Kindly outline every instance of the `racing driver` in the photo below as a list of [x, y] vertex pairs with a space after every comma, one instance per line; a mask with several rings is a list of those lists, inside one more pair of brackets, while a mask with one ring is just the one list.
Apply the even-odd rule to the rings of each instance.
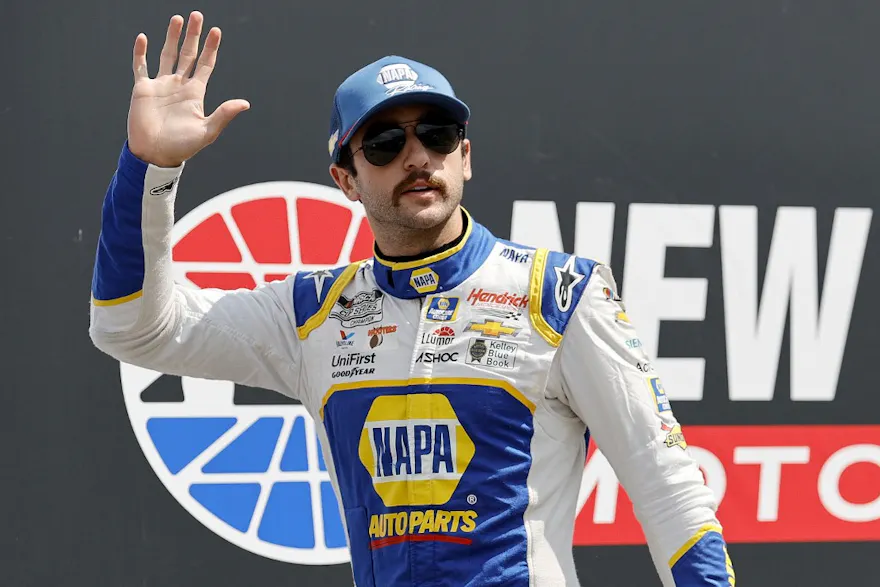
[[[97, 348], [122, 361], [168, 374], [229, 381], [271, 389], [301, 401], [315, 421], [347, 533], [354, 579], [358, 587], [431, 585], [578, 586], [571, 539], [589, 437], [612, 465], [633, 504], [661, 582], [666, 587], [734, 585], [734, 576], [712, 494], [687, 448], [658, 374], [653, 370], [622, 304], [609, 266], [592, 260], [495, 238], [461, 206], [464, 181], [471, 179], [471, 144], [465, 133], [470, 112], [441, 73], [422, 63], [392, 55], [365, 66], [340, 83], [333, 100], [328, 145], [331, 178], [348, 199], [362, 204], [375, 238], [373, 257], [344, 266], [296, 272], [286, 279], [236, 291], [188, 288], [173, 282], [170, 234], [179, 180], [186, 161], [215, 140], [234, 117], [250, 107], [244, 99], [229, 100], [206, 116], [202, 104], [222, 36], [218, 28], [209, 29], [199, 56], [203, 15], [191, 12], [182, 44], [183, 17], [171, 18], [156, 77], [149, 77], [146, 63], [147, 37], [138, 34], [133, 49], [134, 81], [125, 142], [105, 200], [91, 294], [90, 336]], [[339, 347], [340, 332], [353, 344]]]

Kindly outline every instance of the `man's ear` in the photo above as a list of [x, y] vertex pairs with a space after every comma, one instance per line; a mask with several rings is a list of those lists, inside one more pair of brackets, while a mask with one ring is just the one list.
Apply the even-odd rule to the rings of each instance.
[[463, 176], [465, 181], [470, 180], [472, 176], [471, 157], [472, 146], [470, 139], [464, 139], [461, 146], [463, 161]]
[[354, 178], [350, 172], [333, 162], [329, 168], [329, 172], [335, 183], [350, 201], [357, 202], [361, 199], [360, 195], [356, 187]]

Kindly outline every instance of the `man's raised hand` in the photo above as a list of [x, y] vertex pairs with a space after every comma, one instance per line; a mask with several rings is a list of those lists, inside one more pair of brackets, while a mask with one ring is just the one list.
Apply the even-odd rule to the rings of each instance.
[[216, 26], [208, 32], [201, 55], [196, 63], [204, 15], [194, 10], [190, 15], [185, 37], [178, 55], [178, 45], [183, 26], [183, 17], [177, 14], [171, 18], [161, 54], [158, 75], [154, 78], [149, 77], [146, 58], [147, 38], [143, 32], [136, 37], [133, 52], [133, 65], [134, 81], [128, 120], [128, 141], [131, 152], [140, 159], [161, 167], [176, 167], [213, 142], [234, 117], [250, 107], [247, 101], [239, 99], [226, 101], [207, 117], [204, 112], [204, 98], [207, 84], [215, 65], [222, 32]]

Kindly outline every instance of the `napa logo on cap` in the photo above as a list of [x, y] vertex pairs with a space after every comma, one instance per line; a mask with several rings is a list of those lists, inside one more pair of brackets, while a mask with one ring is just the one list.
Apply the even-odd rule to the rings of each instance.
[[359, 444], [359, 457], [372, 479], [373, 485], [386, 507], [414, 505], [440, 505], [449, 501], [475, 453], [475, 445], [460, 422], [448, 399], [443, 394], [427, 394], [380, 396], [375, 399], [366, 417]]
[[430, 85], [417, 83], [418, 77], [418, 73], [405, 63], [398, 63], [385, 66], [379, 72], [376, 79], [376, 82], [386, 87], [386, 94], [392, 95], [409, 91], [420, 90], [430, 90], [435, 88]]

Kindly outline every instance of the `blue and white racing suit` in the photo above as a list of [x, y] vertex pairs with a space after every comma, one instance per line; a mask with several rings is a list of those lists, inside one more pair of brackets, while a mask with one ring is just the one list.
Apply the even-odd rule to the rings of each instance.
[[[97, 348], [122, 361], [165, 373], [228, 381], [271, 389], [301, 401], [316, 422], [331, 480], [340, 501], [351, 554], [354, 579], [358, 586], [471, 585], [537, 586], [578, 585], [572, 551], [572, 534], [587, 445], [590, 435], [611, 464], [631, 500], [664, 587], [734, 585], [734, 579], [713, 497], [691, 455], [670, 435], [681, 434], [658, 375], [650, 367], [606, 265], [561, 253], [518, 245], [497, 238], [465, 213], [466, 227], [460, 238], [441, 250], [413, 261], [393, 262], [380, 256], [332, 270], [305, 272], [249, 290], [227, 291], [183, 287], [172, 282], [170, 233], [180, 168], [158, 168], [140, 161], [124, 148], [106, 198], [92, 289], [90, 336]], [[339, 349], [340, 330], [353, 344]]]

